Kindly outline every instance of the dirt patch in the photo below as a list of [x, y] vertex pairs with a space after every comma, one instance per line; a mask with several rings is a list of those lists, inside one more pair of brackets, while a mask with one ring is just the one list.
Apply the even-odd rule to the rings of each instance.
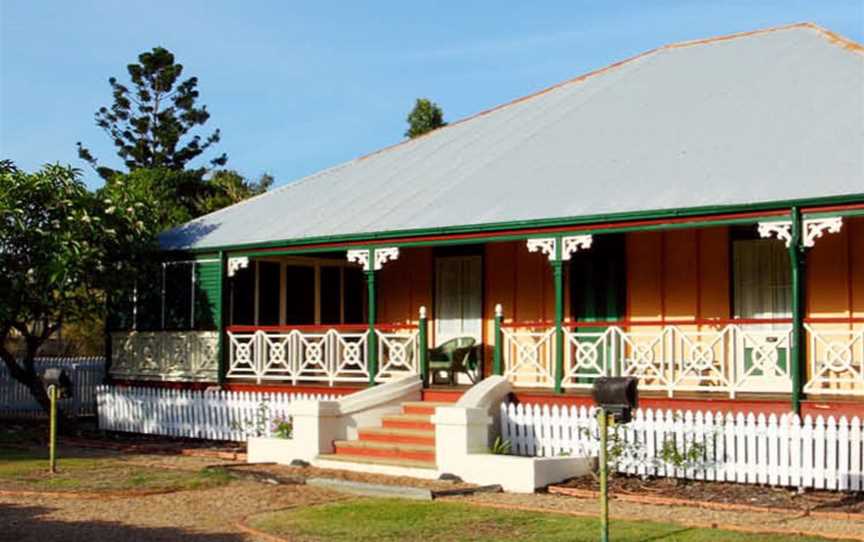
[[257, 540], [243, 532], [236, 526], [242, 519], [251, 514], [298, 506], [338, 501], [346, 497], [324, 489], [302, 486], [269, 486], [247, 481], [236, 481], [226, 486], [196, 491], [184, 491], [153, 496], [104, 500], [59, 499], [51, 496], [12, 497], [0, 496], [0, 542], [89, 542], [107, 540], [219, 542], [240, 542]]
[[[864, 492], [846, 493], [830, 491], [811, 490], [800, 492], [794, 489], [769, 487], [749, 484], [684, 480], [661, 478], [643, 480], [637, 477], [615, 476], [609, 479], [609, 490], [614, 495], [649, 496], [685, 500], [800, 511], [800, 512], [817, 511], [859, 514], [864, 514]], [[571, 479], [557, 486], [599, 492], [599, 484], [592, 476]]]

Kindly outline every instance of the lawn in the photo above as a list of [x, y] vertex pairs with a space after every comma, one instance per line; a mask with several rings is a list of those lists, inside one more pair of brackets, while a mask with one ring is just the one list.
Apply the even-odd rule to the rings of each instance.
[[117, 454], [79, 450], [61, 450], [58, 461], [58, 471], [55, 475], [48, 472], [47, 451], [41, 448], [9, 448], [0, 446], [0, 489], [36, 491], [77, 491], [82, 492], [162, 491], [200, 489], [219, 486], [229, 482], [233, 477], [223, 469], [182, 470], [153, 467], [134, 463], [129, 456]]
[[[294, 509], [258, 515], [249, 522], [252, 527], [275, 535], [313, 541], [339, 541], [373, 540], [377, 542], [399, 541], [410, 542], [538, 540], [549, 541], [594, 541], [598, 539], [599, 524], [595, 519], [561, 515], [494, 509], [453, 502], [423, 502], [389, 499], [354, 499], [336, 503]], [[612, 521], [610, 538], [616, 541], [712, 542], [717, 541], [778, 542], [785, 541], [804, 542], [825, 540], [818, 538], [794, 537], [787, 535], [754, 535], [714, 529], [699, 529], [660, 523], [619, 521]]]

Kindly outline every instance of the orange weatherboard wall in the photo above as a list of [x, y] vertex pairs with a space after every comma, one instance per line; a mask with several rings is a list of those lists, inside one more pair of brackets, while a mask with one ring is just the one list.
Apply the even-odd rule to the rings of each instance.
[[[731, 319], [731, 275], [729, 230], [725, 226], [700, 229], [628, 233], [626, 240], [627, 278], [627, 318], [638, 321], [654, 321], [690, 319]], [[545, 254], [528, 252], [524, 241], [488, 243], [484, 250], [484, 277], [483, 308], [490, 338], [495, 305], [500, 303], [504, 310], [505, 322], [528, 322], [551, 321], [554, 316], [554, 288], [550, 264]], [[811, 317], [864, 317], [864, 218], [845, 219], [841, 233], [827, 234], [816, 241], [816, 246], [808, 250], [806, 268], [806, 316]], [[417, 321], [420, 306], [426, 306], [430, 319], [434, 318], [434, 256], [432, 248], [408, 248], [402, 250], [398, 261], [386, 264], [377, 276], [379, 322], [400, 323]], [[569, 282], [565, 268], [565, 318], [569, 319]]]

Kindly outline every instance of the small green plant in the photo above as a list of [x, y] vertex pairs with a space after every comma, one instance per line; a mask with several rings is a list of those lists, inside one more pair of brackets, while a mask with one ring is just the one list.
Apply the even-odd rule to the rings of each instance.
[[271, 435], [276, 438], [285, 439], [291, 439], [293, 436], [293, 420], [289, 417], [278, 417], [273, 419], [271, 426]]
[[503, 440], [499, 435], [495, 440], [490, 450], [491, 453], [495, 455], [510, 455], [512, 447], [510, 440]]
[[659, 459], [666, 464], [673, 467], [683, 469], [698, 468], [704, 464], [707, 450], [707, 445], [697, 442], [684, 443], [680, 450], [674, 438], [667, 438], [663, 443], [659, 455]]
[[239, 422], [233, 424], [234, 428], [243, 431], [246, 437], [262, 437], [267, 435], [267, 430], [270, 417], [270, 409], [267, 401], [260, 401], [252, 418], [245, 418]]

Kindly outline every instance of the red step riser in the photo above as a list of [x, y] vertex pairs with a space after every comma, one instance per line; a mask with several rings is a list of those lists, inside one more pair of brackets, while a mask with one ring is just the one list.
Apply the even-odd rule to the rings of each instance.
[[437, 407], [417, 406], [411, 406], [403, 405], [403, 414], [410, 415], [434, 415]]
[[342, 448], [336, 445], [335, 454], [343, 456], [368, 457], [385, 458], [399, 459], [431, 462], [435, 462], [435, 452], [416, 452], [397, 450], [386, 450], [370, 448]]
[[391, 443], [430, 445], [434, 445], [435, 441], [434, 436], [427, 437], [406, 435], [395, 435], [379, 434], [375, 433], [371, 434], [366, 434], [361, 431], [359, 435], [359, 441], [369, 441]]
[[389, 420], [384, 420], [382, 424], [383, 428], [405, 429], [428, 430], [434, 430], [434, 425], [430, 422], [399, 421]]

